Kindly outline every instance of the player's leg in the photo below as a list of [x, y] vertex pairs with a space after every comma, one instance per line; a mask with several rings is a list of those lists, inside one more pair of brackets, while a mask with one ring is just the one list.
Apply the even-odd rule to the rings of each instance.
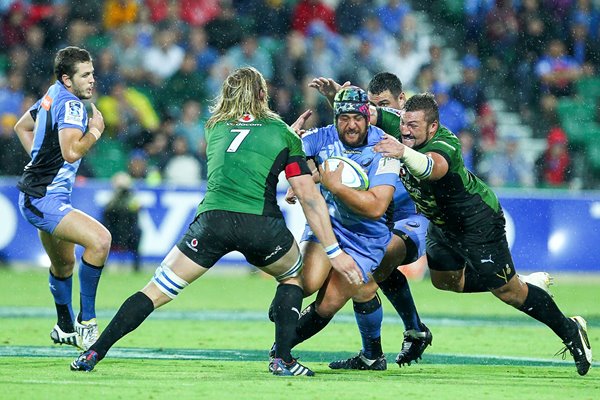
[[372, 280], [361, 286], [358, 293], [353, 297], [353, 307], [355, 316], [361, 337], [362, 344], [362, 348], [357, 355], [346, 359], [330, 362], [329, 367], [333, 369], [387, 370], [387, 362], [383, 353], [381, 342], [381, 328], [383, 317], [383, 311], [381, 305], [381, 301], [377, 293], [377, 284]]
[[469, 255], [469, 263], [479, 275], [480, 284], [488, 288], [498, 298], [546, 325], [556, 333], [561, 339], [573, 356], [577, 367], [578, 373], [582, 375], [586, 374], [591, 365], [591, 349], [587, 336], [585, 320], [581, 317], [569, 318], [564, 315], [547, 291], [530, 283], [526, 283], [520, 280], [516, 273], [506, 237], [504, 227], [504, 219], [502, 213], [497, 213], [480, 237], [473, 237], [461, 244], [466, 249]]
[[[179, 242], [171, 250], [163, 260], [148, 284], [142, 290], [137, 292], [125, 300], [118, 311], [97, 341], [91, 346], [89, 350], [81, 354], [71, 365], [71, 369], [75, 371], [91, 371], [98, 362], [103, 359], [110, 348], [121, 338], [138, 327], [155, 309], [167, 303], [180, 294], [183, 289], [206, 272], [217, 260], [230, 251], [221, 239], [221, 233], [225, 233], [227, 226], [220, 216], [214, 216], [209, 212], [200, 215], [195, 219]], [[205, 245], [199, 248], [200, 243]]]
[[297, 362], [291, 355], [291, 346], [302, 307], [302, 302], [304, 295], [301, 275], [303, 267], [303, 260], [300, 250], [292, 234], [287, 227], [283, 219], [270, 217], [240, 214], [236, 215], [238, 230], [237, 235], [239, 239], [235, 249], [241, 252], [250, 264], [254, 265], [275, 278], [279, 282], [270, 309], [270, 315], [275, 325], [275, 343], [272, 349], [269, 370], [276, 376], [315, 375], [311, 370]]
[[46, 232], [39, 230], [39, 236], [42, 244], [49, 258], [51, 263], [49, 271], [49, 287], [54, 299], [57, 315], [57, 322], [50, 335], [52, 340], [56, 343], [61, 344], [67, 344], [79, 347], [81, 346], [81, 337], [75, 332], [74, 325], [75, 318], [72, 307], [72, 281], [75, 259], [74, 244], [69, 242], [63, 241]]
[[505, 266], [492, 273], [482, 273], [482, 278], [491, 289], [492, 293], [501, 300], [548, 326], [563, 342], [573, 357], [579, 374], [584, 376], [591, 366], [592, 354], [591, 347], [587, 335], [586, 321], [581, 317], [568, 318], [562, 312], [550, 294], [543, 289], [535, 285], [521, 281], [518, 277], [512, 265], [512, 260], [506, 243], [502, 243], [498, 246], [504, 258], [498, 253], [491, 256]]
[[55, 229], [53, 235], [64, 240], [84, 246], [84, 250], [79, 267], [80, 297], [80, 312], [75, 322], [75, 328], [82, 338], [82, 346], [86, 351], [98, 338], [98, 326], [96, 322], [96, 315], [95, 304], [97, 289], [104, 265], [110, 249], [111, 239], [110, 233], [103, 225], [93, 218], [78, 210], [74, 209], [65, 215]]

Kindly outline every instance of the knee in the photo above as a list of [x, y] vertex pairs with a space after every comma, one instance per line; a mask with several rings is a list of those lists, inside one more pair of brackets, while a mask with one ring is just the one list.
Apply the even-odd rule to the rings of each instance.
[[316, 310], [319, 315], [324, 318], [331, 318], [342, 308], [344, 304], [340, 304], [332, 299], [324, 299], [319, 303], [317, 305]]
[[512, 286], [508, 285], [504, 285], [503, 287], [496, 289], [492, 291], [495, 296], [505, 303], [512, 306], [516, 308], [520, 307], [523, 303], [526, 297], [526, 293], [524, 291]]
[[103, 229], [97, 236], [92, 246], [94, 251], [98, 253], [107, 255], [110, 251], [112, 240], [112, 235], [107, 229]]

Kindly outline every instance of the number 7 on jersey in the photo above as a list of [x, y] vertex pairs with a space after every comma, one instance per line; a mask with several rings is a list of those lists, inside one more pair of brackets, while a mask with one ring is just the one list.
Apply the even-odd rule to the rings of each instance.
[[229, 153], [236, 152], [239, 147], [244, 139], [245, 139], [250, 132], [250, 129], [232, 129], [231, 132], [238, 133], [230, 144], [226, 151], [227, 152]]

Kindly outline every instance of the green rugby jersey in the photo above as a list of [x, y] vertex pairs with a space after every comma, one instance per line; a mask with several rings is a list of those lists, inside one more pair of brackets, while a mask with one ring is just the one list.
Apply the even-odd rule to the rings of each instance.
[[280, 172], [285, 170], [288, 177], [311, 173], [306, 162], [301, 140], [288, 125], [281, 120], [268, 119], [257, 120], [246, 114], [240, 121], [220, 122], [207, 131], [207, 154], [208, 174], [206, 195], [198, 207], [197, 214], [212, 210], [221, 210], [276, 217], [283, 217], [276, 200], [276, 189]]
[[386, 107], [377, 107], [377, 111], [378, 116], [376, 126], [383, 130], [383, 131], [401, 141], [401, 135], [400, 124], [401, 120], [400, 111], [392, 108]]
[[464, 164], [459, 139], [445, 127], [440, 126], [434, 136], [422, 146], [413, 148], [421, 153], [434, 152], [440, 154], [447, 160], [449, 167], [447, 174], [439, 180], [420, 180], [411, 175], [403, 165], [401, 172], [401, 179], [410, 196], [416, 204], [418, 210], [423, 214], [433, 223], [441, 227], [456, 228], [463, 231], [465, 227], [484, 222], [491, 212], [497, 212], [500, 208], [497, 196], [486, 184], [467, 169]]

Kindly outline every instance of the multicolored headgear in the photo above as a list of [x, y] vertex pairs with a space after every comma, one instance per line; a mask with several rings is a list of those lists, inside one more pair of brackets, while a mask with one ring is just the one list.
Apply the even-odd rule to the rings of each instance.
[[355, 113], [362, 114], [366, 119], [368, 123], [370, 119], [370, 113], [368, 96], [366, 92], [360, 88], [355, 86], [350, 86], [343, 89], [336, 93], [333, 106], [334, 110], [334, 123], [336, 126], [339, 115], [346, 113]]

